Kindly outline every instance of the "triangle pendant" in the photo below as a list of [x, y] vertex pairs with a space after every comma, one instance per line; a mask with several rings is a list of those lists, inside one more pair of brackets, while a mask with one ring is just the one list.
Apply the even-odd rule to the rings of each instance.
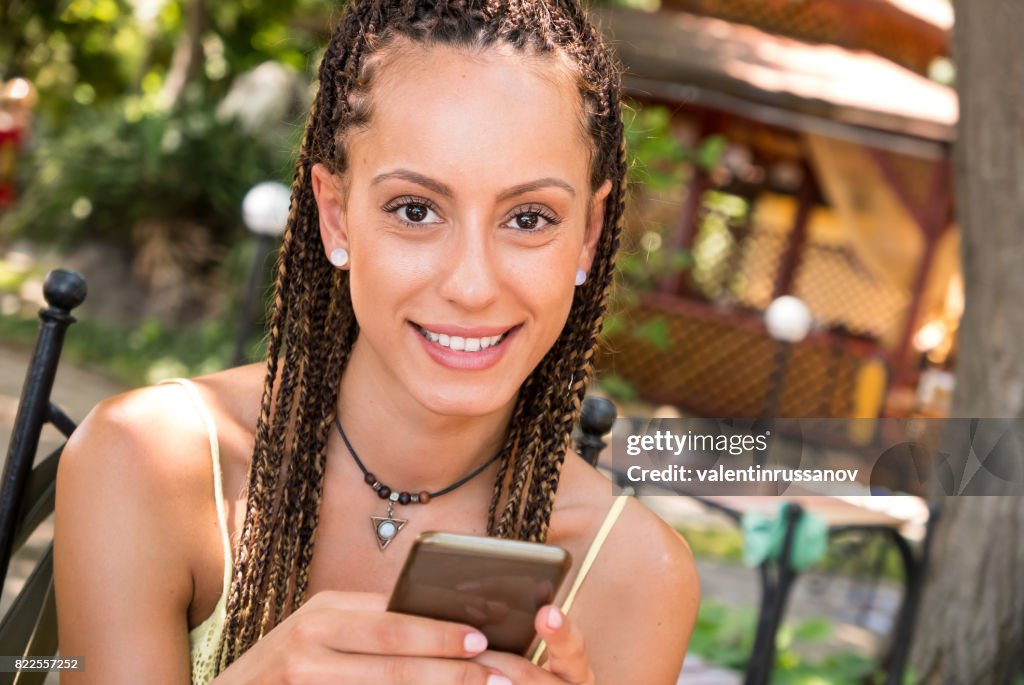
[[407, 519], [401, 519], [388, 516], [370, 516], [371, 521], [378, 546], [381, 551], [385, 550], [387, 547], [407, 523]]

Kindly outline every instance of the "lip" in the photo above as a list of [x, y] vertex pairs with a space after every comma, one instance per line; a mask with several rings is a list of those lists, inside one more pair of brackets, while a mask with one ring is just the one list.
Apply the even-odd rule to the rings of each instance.
[[[416, 324], [407, 320], [407, 329], [420, 343], [426, 352], [436, 363], [449, 369], [478, 371], [490, 368], [497, 364], [504, 355], [510, 343], [518, 333], [522, 325], [518, 324], [510, 328], [466, 328], [448, 325]], [[468, 337], [481, 337], [497, 335], [508, 332], [504, 339], [497, 345], [475, 352], [456, 351], [442, 346], [427, 339], [419, 332], [418, 327], [425, 328], [433, 332]]]

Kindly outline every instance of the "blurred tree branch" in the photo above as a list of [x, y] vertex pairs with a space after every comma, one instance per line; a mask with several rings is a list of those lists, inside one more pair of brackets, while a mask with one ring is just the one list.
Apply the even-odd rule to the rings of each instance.
[[177, 40], [170, 67], [164, 83], [161, 98], [166, 107], [174, 109], [189, 82], [199, 75], [203, 57], [202, 38], [205, 22], [205, 0], [187, 0], [185, 25]]

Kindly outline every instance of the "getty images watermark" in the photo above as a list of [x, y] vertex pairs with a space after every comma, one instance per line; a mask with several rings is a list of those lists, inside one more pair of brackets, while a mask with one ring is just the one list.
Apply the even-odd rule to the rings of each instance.
[[841, 495], [853, 494], [982, 495], [1024, 495], [1024, 419], [647, 419], [618, 419], [613, 428], [612, 467], [618, 481], [646, 494], [755, 495], [802, 494]]

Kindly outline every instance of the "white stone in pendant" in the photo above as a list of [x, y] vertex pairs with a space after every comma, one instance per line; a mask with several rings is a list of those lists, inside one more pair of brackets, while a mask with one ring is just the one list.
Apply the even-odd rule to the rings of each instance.
[[401, 519], [388, 516], [370, 516], [376, 539], [380, 550], [383, 551], [397, 535], [407, 523], [407, 519]]

